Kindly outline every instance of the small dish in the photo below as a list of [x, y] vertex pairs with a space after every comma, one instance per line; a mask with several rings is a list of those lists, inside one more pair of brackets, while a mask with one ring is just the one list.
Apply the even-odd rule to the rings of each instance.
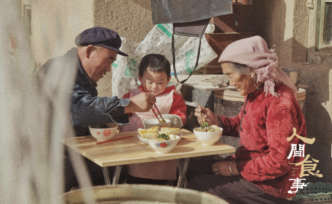
[[148, 143], [149, 139], [140, 137], [140, 135], [138, 135], [139, 140], [144, 143], [146, 144], [150, 143], [149, 142]]

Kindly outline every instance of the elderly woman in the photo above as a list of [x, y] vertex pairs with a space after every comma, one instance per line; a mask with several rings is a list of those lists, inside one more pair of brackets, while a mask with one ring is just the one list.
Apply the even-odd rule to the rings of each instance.
[[[299, 178], [301, 168], [293, 164], [303, 161], [304, 150], [304, 142], [295, 136], [292, 140], [287, 141], [293, 134], [294, 127], [297, 135], [306, 137], [306, 127], [304, 118], [295, 96], [297, 89], [285, 73], [278, 67], [277, 56], [273, 51], [268, 50], [266, 43], [259, 35], [234, 42], [225, 49], [219, 59], [224, 74], [229, 75], [230, 85], [234, 86], [241, 95], [245, 97], [245, 102], [239, 114], [235, 117], [216, 116], [208, 108], [196, 108], [195, 113], [200, 124], [202, 121], [201, 112], [205, 112], [205, 121], [223, 127], [223, 135], [240, 136], [240, 143], [235, 155], [218, 162], [204, 158], [199, 161], [192, 160], [188, 169], [189, 181], [188, 188], [204, 191], [217, 195], [230, 203], [261, 203], [265, 204], [272, 203], [289, 203], [290, 198], [294, 196], [297, 189], [293, 189], [294, 179]], [[293, 154], [292, 148], [296, 147], [295, 151], [299, 149], [299, 143], [303, 148], [301, 156]], [[209, 175], [198, 175], [204, 173]]]

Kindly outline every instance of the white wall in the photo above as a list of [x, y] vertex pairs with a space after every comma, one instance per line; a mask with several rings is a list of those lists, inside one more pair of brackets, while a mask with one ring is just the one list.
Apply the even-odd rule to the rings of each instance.
[[32, 26], [31, 45], [37, 66], [39, 67], [50, 58], [65, 54], [71, 47], [75, 46], [74, 39], [83, 30], [93, 26], [94, 22], [93, 12], [94, 8], [94, 2], [90, 0], [36, 0], [32, 4]]

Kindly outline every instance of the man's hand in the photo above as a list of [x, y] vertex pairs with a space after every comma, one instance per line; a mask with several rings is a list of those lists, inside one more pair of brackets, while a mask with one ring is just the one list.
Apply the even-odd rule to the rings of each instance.
[[130, 103], [125, 107], [125, 114], [133, 112], [146, 112], [150, 110], [155, 103], [156, 101], [156, 99], [154, 95], [149, 93], [144, 92], [135, 96], [130, 99]]

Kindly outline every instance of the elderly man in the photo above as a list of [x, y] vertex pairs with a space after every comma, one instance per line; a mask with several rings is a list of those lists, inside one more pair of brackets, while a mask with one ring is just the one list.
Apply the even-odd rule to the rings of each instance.
[[[76, 135], [78, 136], [89, 135], [88, 125], [100, 125], [112, 122], [123, 124], [129, 123], [128, 113], [135, 112], [144, 112], [149, 110], [156, 101], [154, 95], [147, 93], [142, 93], [130, 99], [121, 99], [116, 96], [112, 97], [98, 97], [98, 93], [96, 87], [98, 82], [105, 74], [111, 70], [112, 63], [116, 60], [117, 54], [124, 56], [129, 56], [119, 50], [122, 42], [118, 33], [109, 29], [101, 27], [95, 27], [85, 30], [76, 37], [75, 44], [78, 46], [71, 49], [63, 56], [49, 60], [41, 68], [45, 73], [48, 78], [57, 67], [64, 66], [69, 69], [77, 69], [76, 79], [74, 83], [70, 105], [71, 116]], [[103, 184], [103, 178], [102, 169], [92, 162], [86, 159], [86, 162], [94, 185]], [[70, 190], [73, 186], [78, 185], [68, 157], [65, 157], [65, 177], [66, 191]]]
[[76, 47], [72, 48], [63, 56], [49, 60], [42, 66], [41, 70], [48, 71], [51, 67], [64, 66], [77, 69], [77, 74], [72, 93], [72, 97], [70, 107], [72, 120], [75, 130], [77, 136], [89, 135], [88, 125], [99, 125], [112, 122], [121, 123], [127, 123], [129, 122], [127, 113], [136, 112], [144, 112], [149, 110], [155, 102], [155, 98], [152, 94], [142, 93], [130, 99], [121, 99], [116, 96], [112, 97], [98, 97], [97, 86], [96, 82], [111, 70], [111, 64], [116, 60], [117, 54], [124, 56], [129, 56], [119, 50], [121, 43], [121, 39], [117, 32], [101, 27], [94, 27], [84, 31], [77, 36], [75, 40]]

